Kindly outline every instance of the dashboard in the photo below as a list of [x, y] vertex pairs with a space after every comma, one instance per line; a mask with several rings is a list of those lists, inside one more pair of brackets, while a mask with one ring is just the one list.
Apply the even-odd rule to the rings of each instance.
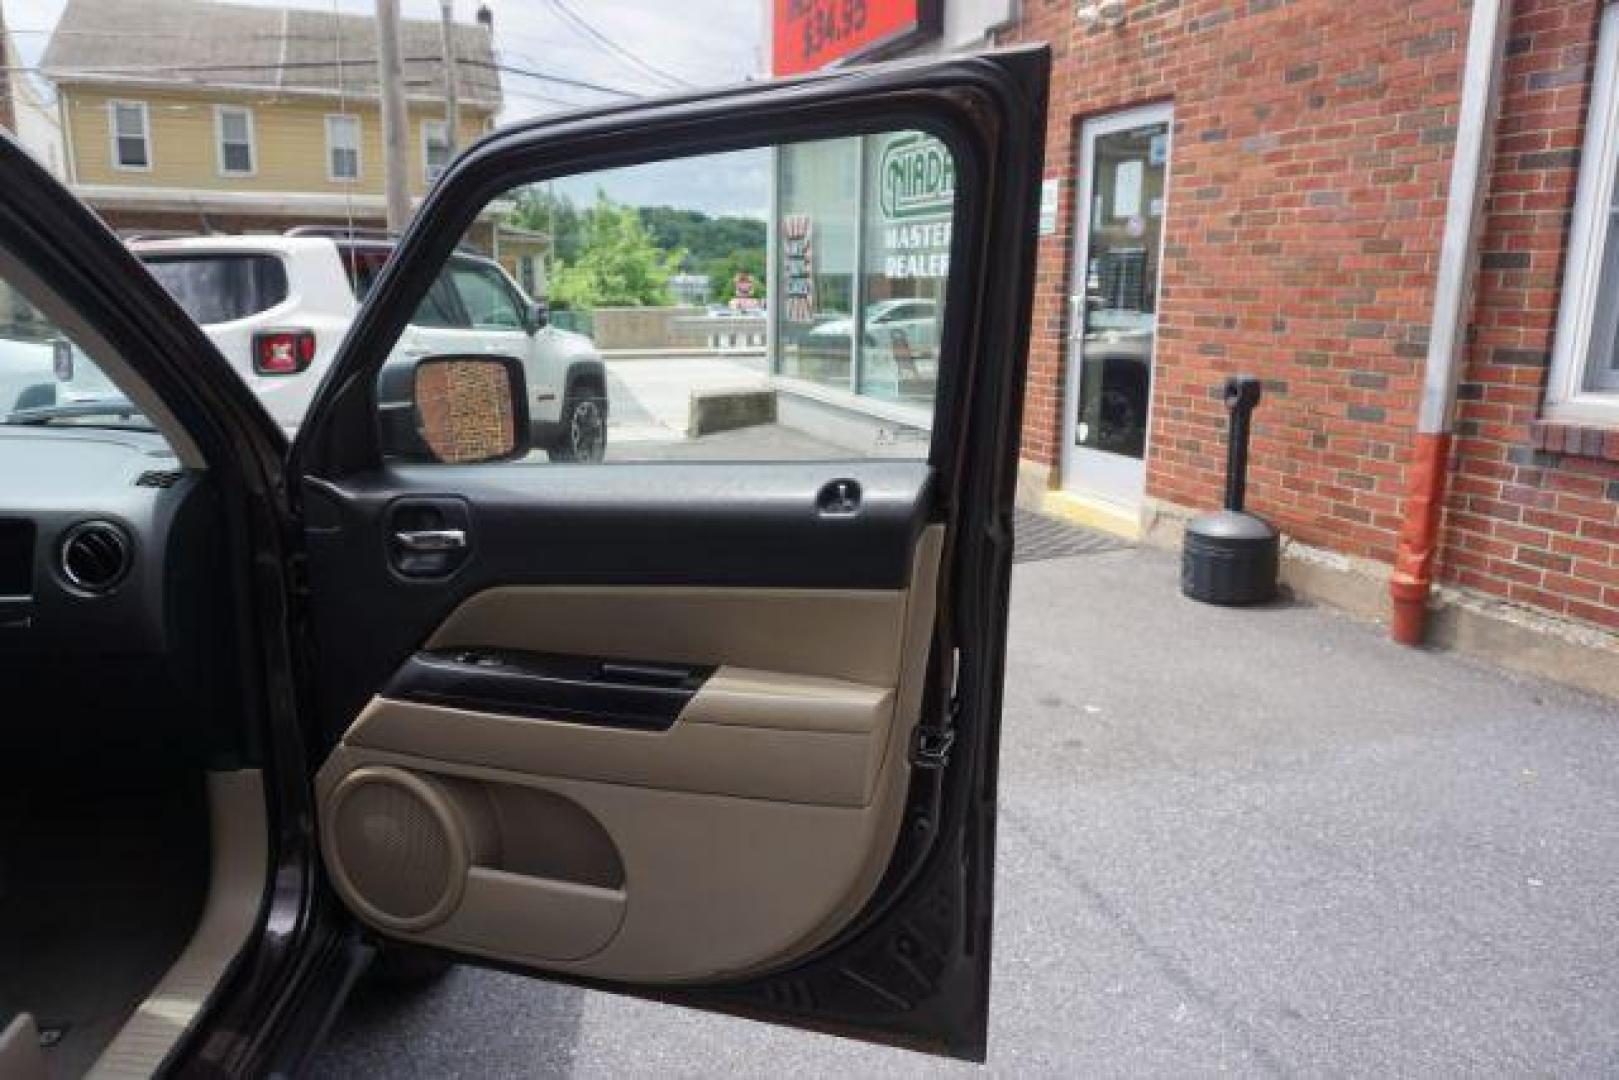
[[229, 670], [223, 545], [216, 502], [206, 473], [184, 470], [157, 432], [71, 425], [0, 427], [0, 684], [9, 698], [49, 702], [52, 724], [104, 726], [148, 719], [170, 729], [208, 710]]

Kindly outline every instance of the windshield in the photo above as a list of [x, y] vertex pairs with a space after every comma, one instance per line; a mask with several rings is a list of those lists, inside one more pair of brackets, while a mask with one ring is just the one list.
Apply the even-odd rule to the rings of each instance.
[[287, 273], [279, 257], [267, 254], [218, 253], [175, 255], [142, 253], [141, 257], [153, 275], [169, 291], [192, 318], [204, 326], [248, 317], [265, 311], [285, 301], [289, 294]]
[[134, 408], [109, 377], [60, 328], [7, 282], [0, 281], [0, 421], [9, 424], [51, 424], [150, 429], [152, 425]]

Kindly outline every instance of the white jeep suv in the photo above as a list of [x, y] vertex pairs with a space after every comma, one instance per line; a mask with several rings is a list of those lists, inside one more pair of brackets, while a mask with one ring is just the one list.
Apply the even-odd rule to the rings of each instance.
[[[197, 322], [284, 429], [296, 430], [338, 345], [394, 247], [392, 239], [359, 231], [299, 228], [284, 235], [233, 235], [131, 240], [129, 246]], [[531, 301], [494, 260], [461, 250], [450, 258], [394, 350], [400, 365], [427, 354], [490, 352], [518, 357], [524, 366], [535, 447], [545, 448], [553, 460], [598, 461], [604, 456], [607, 433], [606, 377], [599, 353], [588, 337], [549, 326], [542, 307]], [[93, 366], [83, 364], [84, 374], [70, 374], [57, 389], [59, 401], [100, 395], [106, 388], [85, 385]]]

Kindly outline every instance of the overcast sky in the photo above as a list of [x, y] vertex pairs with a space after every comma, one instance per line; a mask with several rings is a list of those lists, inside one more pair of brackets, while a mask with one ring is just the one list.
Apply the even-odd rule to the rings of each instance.
[[[617, 45], [670, 78], [664, 78], [616, 54], [573, 23], [554, 0], [486, 0], [494, 15], [496, 49], [505, 64], [649, 95], [675, 91], [681, 83], [711, 87], [739, 82], [759, 72], [764, 59], [761, 43], [766, 0], [617, 0], [610, 4], [584, 0], [561, 0], [561, 4]], [[610, 196], [636, 202], [661, 202], [714, 212], [763, 213], [765, 165], [756, 154], [751, 159], [658, 168], [655, 179], [644, 169], [602, 178]], [[613, 101], [611, 96], [508, 73], [501, 75], [506, 104], [502, 119], [510, 121], [570, 107]], [[0, 0], [25, 64], [37, 65], [66, 0]], [[231, 0], [260, 6], [313, 8], [366, 14], [374, 11], [374, 0]], [[439, 0], [401, 0], [402, 15], [412, 19], [438, 19]], [[454, 0], [457, 21], [472, 22], [479, 0]], [[568, 186], [583, 194], [593, 191], [593, 181]]]

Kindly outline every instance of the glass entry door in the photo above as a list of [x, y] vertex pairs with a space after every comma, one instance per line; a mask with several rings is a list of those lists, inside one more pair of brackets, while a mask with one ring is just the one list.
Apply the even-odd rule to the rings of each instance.
[[1171, 108], [1166, 105], [1136, 109], [1087, 122], [1082, 130], [1075, 264], [1071, 278], [1062, 478], [1065, 490], [1128, 506], [1138, 504], [1144, 492], [1158, 293], [1170, 147]]

